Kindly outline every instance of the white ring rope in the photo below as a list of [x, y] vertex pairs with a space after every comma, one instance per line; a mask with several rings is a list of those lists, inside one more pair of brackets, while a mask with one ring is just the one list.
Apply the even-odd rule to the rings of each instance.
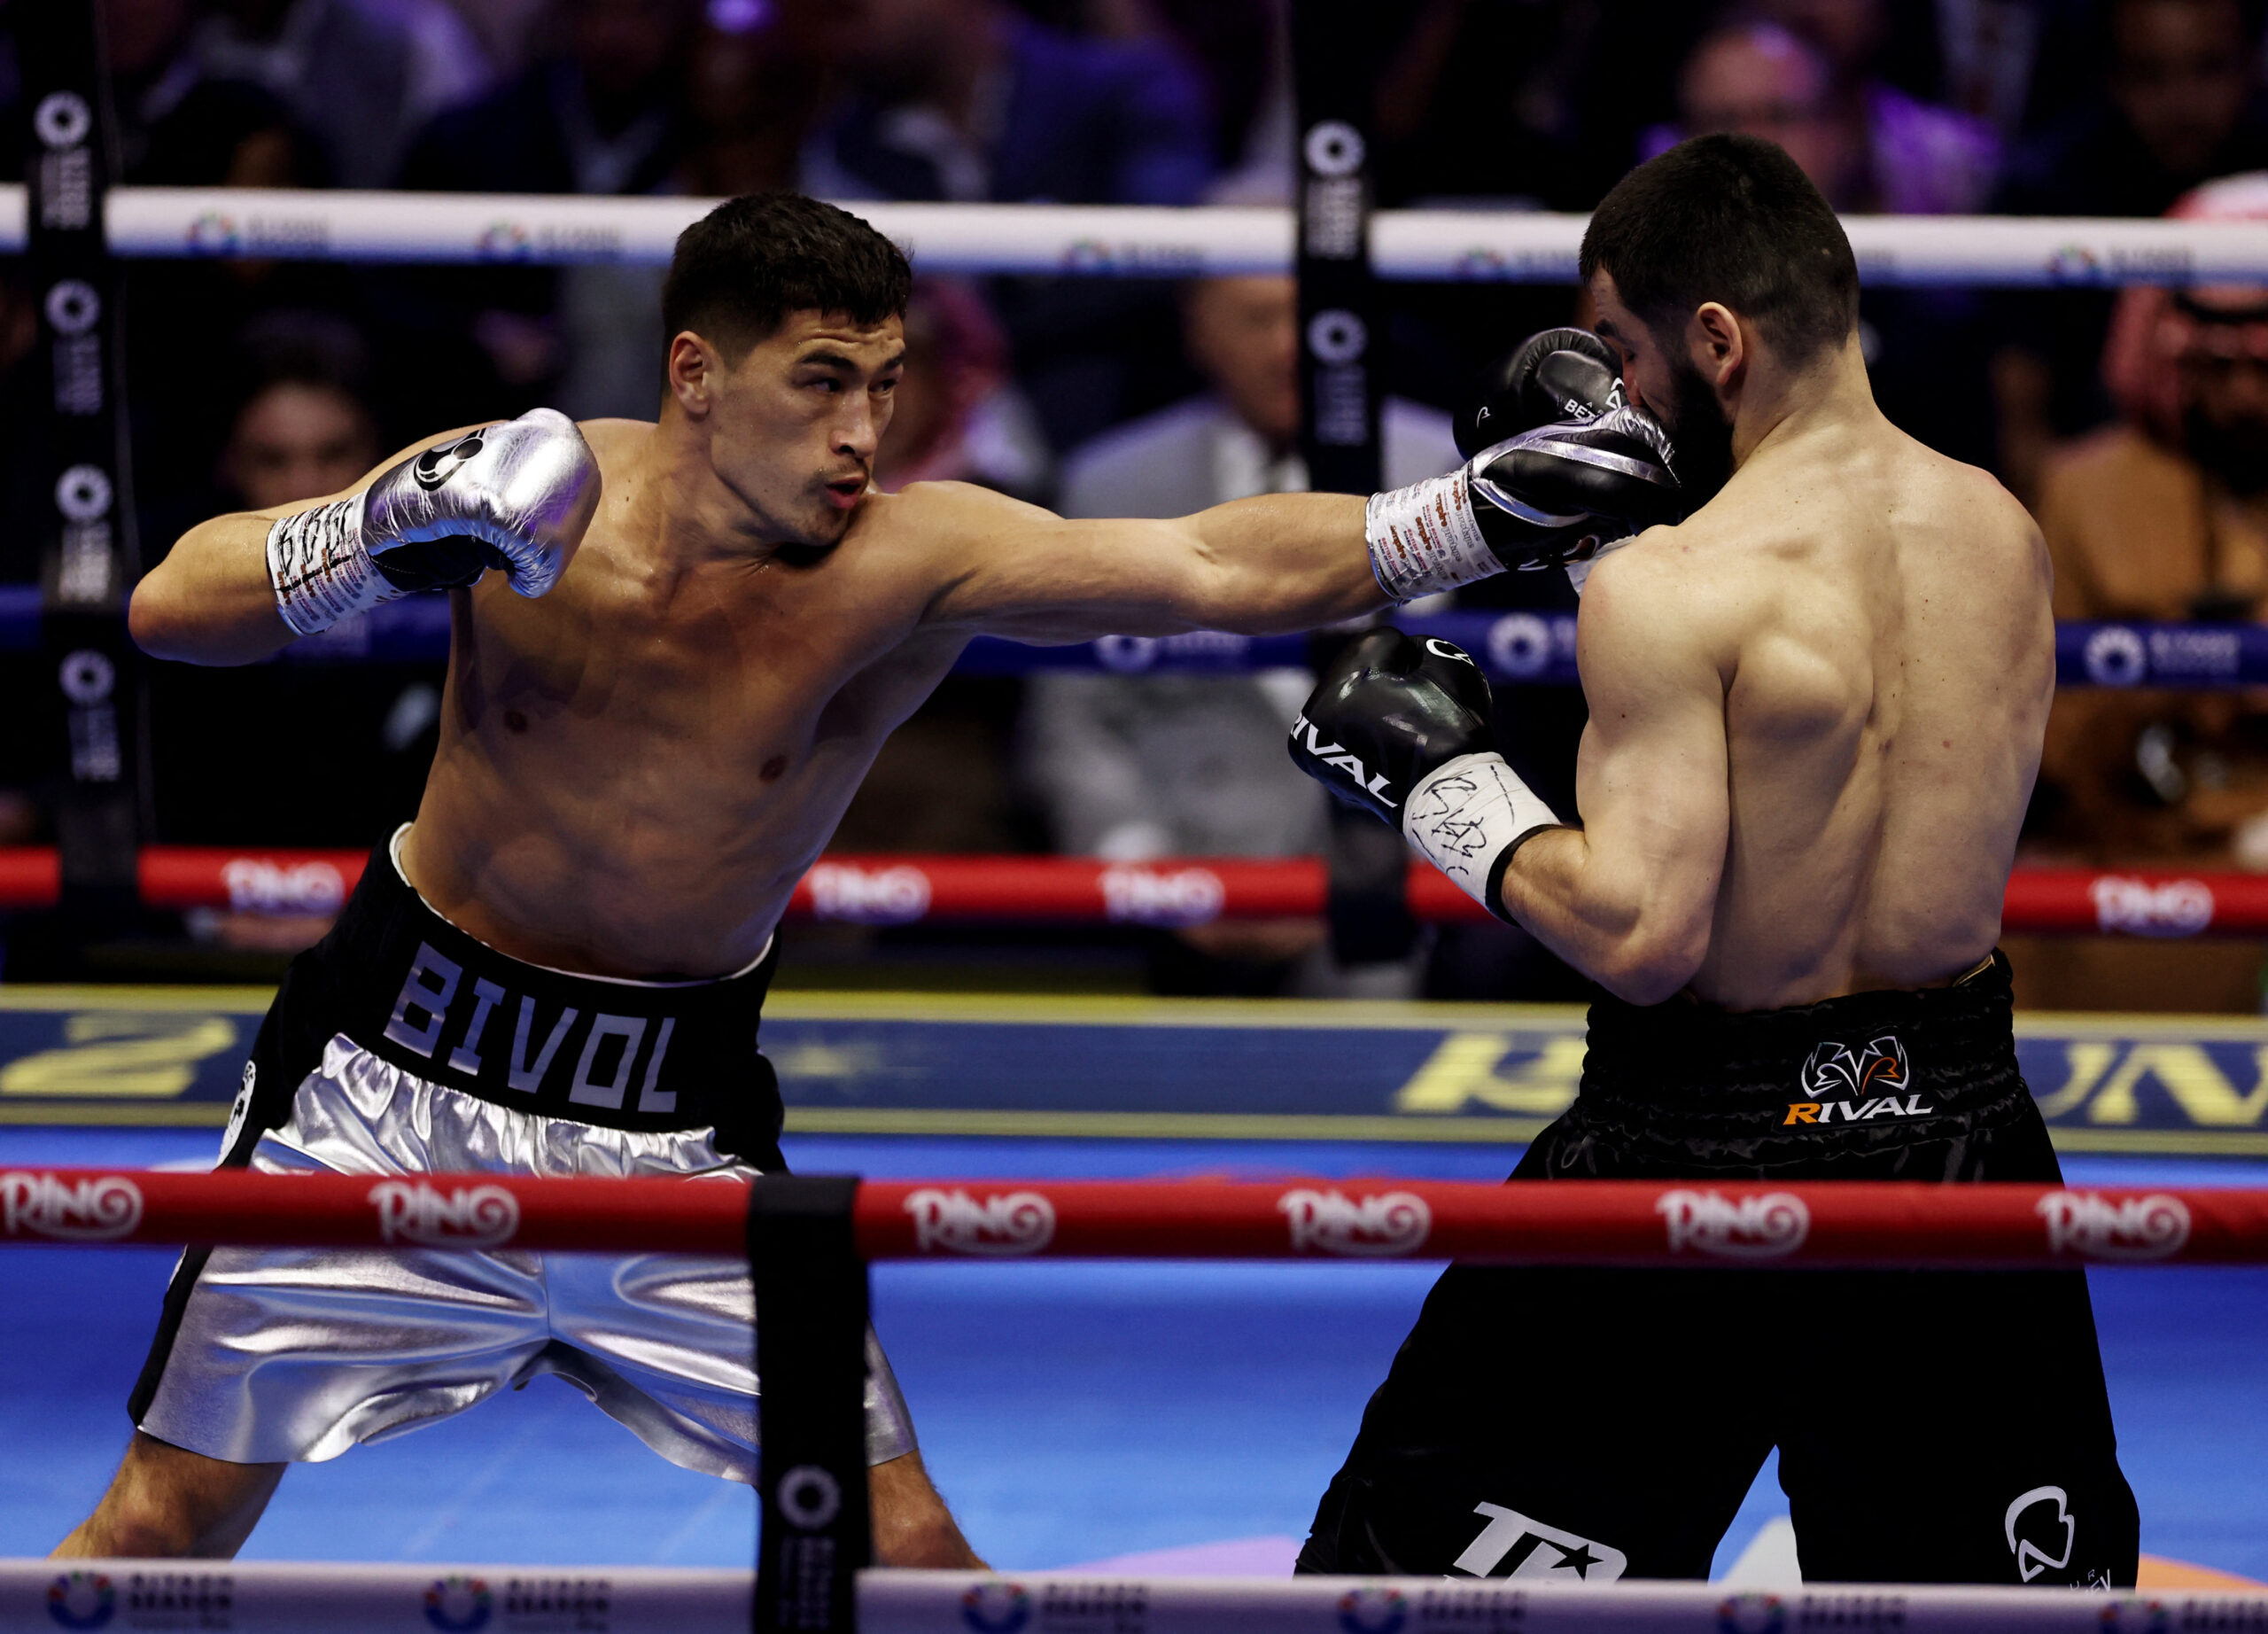
[[[1683, 1581], [1588, 1584], [1536, 1580], [1319, 1577], [1262, 1579], [1148, 1577], [1108, 1572], [1007, 1575], [876, 1569], [861, 1574], [857, 1601], [861, 1634], [1037, 1634], [1045, 1630], [1119, 1630], [1150, 1634], [1386, 1634], [1409, 1627], [1631, 1634], [1715, 1634], [1827, 1627], [1889, 1627], [1930, 1634], [2102, 1634], [2102, 1630], [2257, 1627], [2268, 1615], [2268, 1593], [2204, 1591], [2110, 1595], [2054, 1588], [1818, 1585], [1767, 1591]], [[432, 1630], [595, 1628], [615, 1634], [745, 1634], [750, 1620], [752, 1574], [734, 1569], [173, 1560], [0, 1560], [0, 1630], [221, 1626], [245, 1634], [432, 1634]]]
[[[436, 264], [666, 264], [677, 233], [718, 201], [701, 198], [118, 187], [108, 193], [106, 221], [112, 251], [136, 259], [217, 255]], [[1178, 276], [1289, 271], [1293, 262], [1293, 218], [1287, 209], [858, 203], [850, 206], [911, 250], [922, 269], [939, 272]], [[1855, 216], [1845, 221], [1867, 283], [1880, 285], [1963, 284], [2040, 287], [2268, 280], [2268, 223], [2000, 217]], [[1383, 211], [1371, 218], [1372, 268], [1384, 279], [1573, 283], [1585, 216], [1535, 213]], [[24, 248], [25, 189], [0, 186], [0, 253]]]

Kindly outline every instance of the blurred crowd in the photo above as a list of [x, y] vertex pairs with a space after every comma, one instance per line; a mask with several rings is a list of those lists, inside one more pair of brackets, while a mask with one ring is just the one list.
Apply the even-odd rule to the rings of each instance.
[[[1293, 134], [1283, 0], [99, 0], [129, 183], [703, 196], [789, 186], [834, 198], [1115, 204], [1288, 203]], [[1379, 202], [1386, 206], [1584, 211], [1632, 164], [1691, 134], [1736, 129], [1778, 141], [1845, 213], [2268, 216], [2262, 0], [1402, 0], [1377, 9]], [[546, 402], [579, 416], [653, 416], [659, 399], [658, 268], [403, 268], [237, 260], [131, 264], [126, 320], [137, 505], [145, 560], [203, 516], [325, 494], [416, 435]], [[2057, 564], [2059, 617], [2254, 619], [2268, 594], [2268, 286], [2179, 292], [1868, 290], [1861, 338], [1884, 408], [1915, 436], [1997, 473], [2038, 515]], [[980, 482], [1081, 515], [1175, 515], [1239, 495], [1301, 488], [1291, 280], [921, 279], [907, 323], [911, 365], [877, 473], [884, 488], [938, 477]], [[1298, 669], [1249, 676], [955, 681], [890, 743], [837, 841], [843, 851], [1063, 851], [1115, 858], [1357, 852], [1364, 845], [1285, 761], [1280, 735], [1308, 682]], [[367, 844], [413, 808], [439, 715], [438, 674], [424, 666], [270, 665], [236, 673], [167, 669], [152, 693], [156, 837], [174, 843]], [[2248, 693], [2067, 692], [2059, 701], [2025, 850], [2031, 861], [2268, 869], [2268, 703]], [[1516, 930], [1431, 932], [1292, 921], [1155, 935], [1143, 949], [1149, 983], [1163, 991], [1573, 998], [1581, 984]], [[1491, 356], [1534, 329], [1583, 317], [1572, 289], [1392, 285], [1382, 441], [1389, 484], [1452, 464], [1448, 413]], [[2259, 1008], [2264, 946], [2071, 944], [2028, 950], [2031, 1002]], [[0, 474], [12, 518], [39, 515], [44, 455], [34, 313], [21, 273], [0, 266]], [[1549, 797], [1568, 803], [1582, 704], [1572, 689], [1526, 689], [1503, 710], [1506, 752]], [[42, 838], [46, 746], [17, 720], [0, 725], [0, 844]], [[1521, 575], [1466, 592], [1468, 605], [1572, 611], [1555, 576]], [[0, 531], [0, 581], [36, 579], [35, 528]], [[277, 758], [276, 732], [340, 751]]]

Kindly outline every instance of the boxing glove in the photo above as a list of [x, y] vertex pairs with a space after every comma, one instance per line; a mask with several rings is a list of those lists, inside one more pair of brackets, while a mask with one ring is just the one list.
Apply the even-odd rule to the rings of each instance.
[[1620, 539], [1646, 527], [1681, 519], [1684, 510], [1667, 438], [1658, 423], [1643, 409], [1624, 406], [1589, 420], [1541, 426], [1486, 448], [1455, 472], [1371, 497], [1365, 510], [1365, 533], [1374, 574], [1386, 595], [1397, 603], [1469, 583], [1505, 570], [1558, 567], [1592, 554], [1602, 541]]
[[1487, 447], [1541, 425], [1566, 421], [1587, 422], [1626, 405], [1618, 358], [1609, 346], [1589, 331], [1565, 326], [1530, 336], [1486, 374], [1480, 396], [1456, 418], [1454, 429], [1460, 456], [1469, 460]]
[[1506, 918], [1496, 886], [1512, 853], [1536, 832], [1565, 825], [1493, 749], [1490, 689], [1474, 660], [1454, 643], [1386, 627], [1367, 632], [1330, 663], [1292, 728], [1289, 749], [1293, 762], [1343, 801], [1367, 810], [1397, 828], [1410, 844], [1493, 914]]
[[414, 591], [469, 587], [491, 568], [503, 570], [516, 593], [531, 597], [546, 594], [563, 571], [595, 510], [602, 484], [595, 458], [573, 422], [555, 409], [539, 408], [509, 422], [482, 427], [392, 465], [359, 494], [279, 519], [269, 530], [267, 550], [269, 576], [284, 620], [299, 635], [315, 633], [357, 611]]

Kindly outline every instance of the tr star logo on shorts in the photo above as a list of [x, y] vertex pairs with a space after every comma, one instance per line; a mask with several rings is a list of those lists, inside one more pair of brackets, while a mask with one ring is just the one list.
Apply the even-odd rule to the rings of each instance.
[[1830, 1040], [1817, 1045], [1799, 1071], [1799, 1088], [1807, 1099], [1789, 1104], [1783, 1125], [1867, 1122], [1878, 1117], [1906, 1118], [1929, 1115], [1936, 1109], [1922, 1104], [1919, 1093], [1910, 1093], [1910, 1068], [1902, 1042], [1892, 1033], [1875, 1038], [1855, 1051], [1846, 1044]]
[[1483, 1577], [1536, 1579], [1566, 1583], [1617, 1581], [1627, 1568], [1627, 1555], [1613, 1547], [1550, 1526], [1503, 1506], [1483, 1501], [1472, 1512], [1485, 1520], [1484, 1527], [1450, 1567], [1453, 1574]]

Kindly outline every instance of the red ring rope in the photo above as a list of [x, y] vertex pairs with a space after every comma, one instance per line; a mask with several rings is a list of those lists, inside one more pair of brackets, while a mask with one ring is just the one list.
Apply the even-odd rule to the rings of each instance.
[[[1067, 857], [888, 854], [824, 857], [800, 883], [788, 910], [793, 915], [874, 924], [1000, 921], [1171, 925], [1321, 914], [1326, 903], [1327, 878], [1318, 859], [1168, 859], [1130, 865]], [[2010, 933], [2122, 934], [2154, 937], [2268, 936], [2268, 875], [2018, 869], [2008, 887], [2003, 927]], [[326, 914], [336, 910], [359, 877], [367, 858], [361, 852], [240, 850], [153, 845], [139, 854], [142, 899], [159, 908], [217, 907], [269, 914]], [[60, 888], [57, 853], [46, 848], [0, 848], [0, 911], [53, 906]], [[1479, 906], [1431, 868], [1413, 862], [1407, 884], [1411, 911], [1425, 922], [1479, 921], [1486, 916]]]
[[[1501, 1186], [1463, 1182], [1306, 1179], [1280, 1181], [874, 1181], [860, 1186], [855, 1208], [858, 1246], [870, 1258], [1075, 1257], [1247, 1258], [1465, 1258], [1520, 1263], [1711, 1265], [1836, 1264], [2011, 1266], [2088, 1263], [2268, 1263], [2268, 1188], [2085, 1190], [2018, 1185], [1676, 1183], [1599, 1181]], [[728, 1179], [540, 1179], [494, 1175], [349, 1176], [33, 1169], [0, 1171], [0, 1242], [214, 1243], [742, 1253], [749, 1183]]]

